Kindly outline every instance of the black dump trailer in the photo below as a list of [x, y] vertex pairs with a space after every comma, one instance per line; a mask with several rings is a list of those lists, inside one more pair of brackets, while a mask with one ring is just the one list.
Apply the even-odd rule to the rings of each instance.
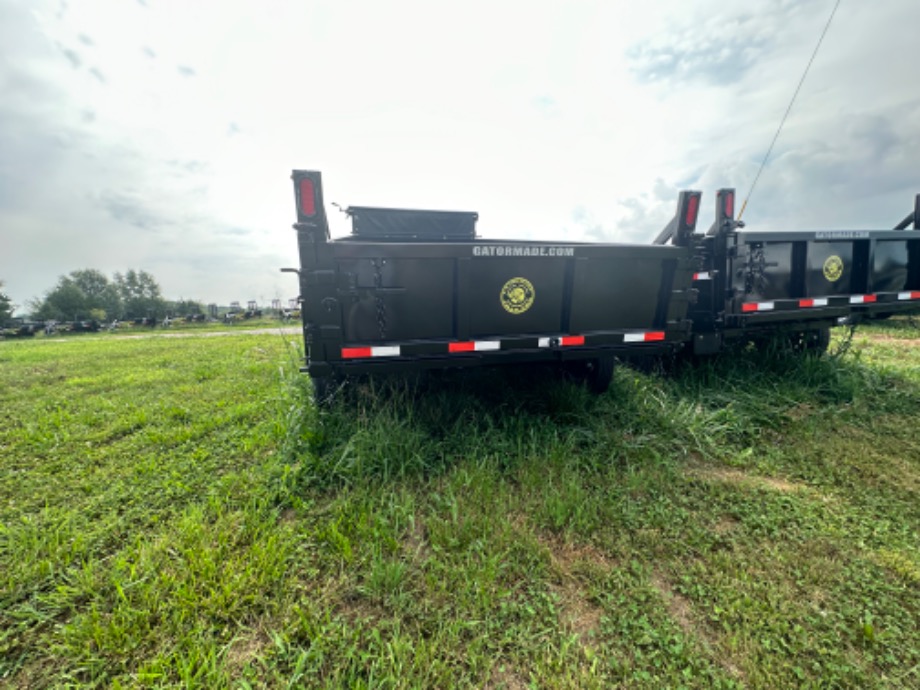
[[894, 230], [749, 233], [734, 217], [734, 191], [726, 188], [717, 193], [715, 221], [707, 233], [696, 233], [701, 192], [681, 191], [674, 217], [651, 245], [497, 240], [476, 237], [477, 213], [361, 207], [348, 207], [354, 232], [348, 237], [331, 240], [319, 171], [293, 172], [300, 263], [299, 274], [301, 311], [309, 372], [321, 397], [331, 384], [350, 375], [534, 362], [555, 362], [585, 377], [592, 389], [601, 393], [609, 384], [615, 359], [686, 352], [698, 355], [714, 354], [731, 342], [788, 332], [808, 346], [825, 347], [830, 328], [841, 323], [920, 310], [920, 219], [917, 208]]
[[742, 230], [744, 224], [734, 219], [734, 189], [722, 189], [717, 192], [715, 219], [707, 233], [693, 236], [692, 243], [702, 269], [694, 275], [694, 288], [699, 292], [688, 316], [693, 321], [692, 353], [702, 355], [715, 353], [734, 340], [760, 341], [780, 333], [793, 339], [805, 349], [826, 349], [833, 326], [920, 312], [920, 194], [915, 199], [914, 210], [892, 229], [864, 230], [786, 230], [766, 232]]

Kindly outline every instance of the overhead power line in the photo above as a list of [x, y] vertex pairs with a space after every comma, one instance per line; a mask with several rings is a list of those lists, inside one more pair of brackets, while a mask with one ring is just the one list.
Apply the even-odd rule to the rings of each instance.
[[826, 23], [814, 50], [801, 77], [778, 128], [766, 153], [749, 191], [743, 203], [738, 216], [738, 220], [741, 220], [749, 200], [763, 171], [780, 133], [788, 117], [808, 73], [826, 35], [832, 20], [840, 4], [841, 0], [837, 0]]

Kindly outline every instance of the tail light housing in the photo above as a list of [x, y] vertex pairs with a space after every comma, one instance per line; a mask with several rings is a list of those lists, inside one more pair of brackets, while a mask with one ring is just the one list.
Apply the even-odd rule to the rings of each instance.
[[317, 208], [316, 197], [316, 188], [313, 179], [306, 177], [300, 179], [298, 192], [299, 200], [299, 210], [301, 215], [307, 218], [315, 217]]
[[730, 190], [724, 190], [723, 195], [723, 212], [725, 217], [732, 220], [734, 216], [734, 209], [735, 195], [734, 190], [728, 189]]
[[696, 226], [700, 202], [700, 195], [697, 193], [690, 193], [687, 201], [684, 221], [686, 226], [692, 230]]

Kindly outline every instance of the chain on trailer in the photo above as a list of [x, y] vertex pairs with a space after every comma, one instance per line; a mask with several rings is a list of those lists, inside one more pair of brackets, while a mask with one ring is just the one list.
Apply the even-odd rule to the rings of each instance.
[[746, 271], [745, 276], [745, 289], [746, 293], [758, 292], [763, 290], [767, 283], [767, 268], [778, 266], [778, 262], [767, 262], [764, 248], [762, 244], [752, 244], [748, 258], [743, 266]]
[[380, 296], [380, 291], [383, 286], [381, 266], [387, 263], [382, 259], [378, 260], [374, 259], [372, 263], [374, 270], [375, 302], [376, 318], [380, 339], [385, 340], [387, 336], [387, 316], [386, 305]]

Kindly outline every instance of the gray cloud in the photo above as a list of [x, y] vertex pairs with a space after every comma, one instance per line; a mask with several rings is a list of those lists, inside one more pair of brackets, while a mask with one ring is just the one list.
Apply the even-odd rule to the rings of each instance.
[[607, 242], [612, 240], [612, 233], [601, 223], [597, 221], [591, 212], [583, 205], [578, 205], [571, 211], [571, 218], [573, 225], [568, 230], [567, 234], [573, 235], [575, 240], [584, 240], [602, 242]]
[[[274, 298], [275, 285], [287, 285], [278, 296], [284, 299], [297, 294], [296, 280], [277, 273], [278, 266], [291, 264], [291, 257], [264, 250], [274, 243], [244, 221], [228, 222], [215, 210], [209, 185], [215, 173], [200, 150], [183, 158], [175, 154], [186, 147], [171, 146], [170, 131], [142, 129], [123, 117], [119, 120], [106, 99], [98, 99], [98, 89], [86, 89], [79, 76], [88, 74], [105, 84], [113, 54], [92, 46], [113, 47], [93, 32], [65, 31], [53, 22], [57, 3], [37, 0], [35, 5], [0, 2], [0, 42], [5, 56], [0, 61], [0, 227], [0, 277], [17, 303], [25, 303], [51, 287], [58, 276], [87, 265], [109, 273], [132, 266], [152, 271], [170, 297], [179, 294], [211, 301]], [[139, 66], [157, 54], [140, 40], [132, 57]], [[184, 71], [170, 75], [176, 84], [196, 71], [182, 64]], [[56, 40], [64, 34], [74, 36], [70, 44]], [[238, 124], [228, 125], [228, 133], [240, 133]]]
[[62, 53], [68, 60], [75, 69], [81, 68], [82, 61], [79, 55], [75, 50], [68, 48], [61, 47]]
[[[892, 226], [911, 210], [914, 194], [920, 191], [914, 163], [920, 150], [920, 131], [902, 124], [920, 121], [920, 99], [894, 108], [841, 115], [844, 124], [831, 135], [820, 134], [803, 137], [792, 132], [780, 142], [754, 190], [744, 217], [751, 229], [763, 230], [884, 228]], [[704, 195], [699, 227], [709, 227], [715, 191], [721, 187], [735, 187], [737, 195], [736, 207], [739, 211], [761, 162], [762, 153], [753, 156], [740, 152], [721, 156], [707, 165], [679, 177], [679, 183], [669, 184], [659, 179], [649, 192], [619, 200], [618, 204], [626, 213], [616, 225], [615, 239], [627, 241], [647, 241], [671, 218], [679, 189], [693, 188], [702, 190]]]
[[676, 185], [670, 184], [658, 177], [649, 191], [639, 195], [619, 200], [618, 205], [625, 213], [617, 222], [612, 235], [607, 237], [608, 241], [647, 242], [657, 235], [673, 216], [679, 189]]
[[209, 167], [208, 163], [204, 161], [187, 159], [183, 160], [177, 159], [171, 159], [164, 162], [169, 166], [180, 173], [186, 173], [193, 176], [206, 171]]
[[188, 66], [184, 65], [178, 65], [177, 70], [182, 76], [187, 77], [192, 77], [196, 76], [196, 71], [192, 68]]
[[638, 195], [617, 200], [616, 204], [620, 209], [619, 219], [615, 221], [599, 220], [591, 209], [583, 204], [574, 208], [571, 214], [575, 234], [588, 241], [611, 242], [645, 243], [655, 236], [669, 221], [674, 213], [679, 188], [658, 177], [650, 190]]
[[[851, 119], [847, 126], [850, 135], [857, 144], [866, 147], [871, 158], [879, 162], [886, 160], [890, 155], [896, 154], [898, 149], [905, 145], [906, 150], [910, 150], [910, 143], [916, 143], [916, 137], [911, 136], [912, 132], [910, 128], [904, 128], [902, 122], [894, 123], [891, 115], [871, 114], [860, 114]], [[910, 118], [917, 117], [917, 104], [912, 108], [906, 108], [902, 116]]]
[[[27, 104], [31, 108], [49, 108], [60, 107], [65, 104], [65, 99], [61, 91], [54, 85], [44, 80], [38, 79], [28, 72], [15, 70], [15, 71], [0, 72], [0, 84], [4, 98], [0, 98], [0, 113], [7, 113], [11, 116], [21, 117], [23, 113], [20, 109], [14, 107], [15, 104]], [[0, 137], [4, 131], [0, 129]]]
[[253, 230], [245, 228], [233, 226], [228, 226], [216, 230], [217, 233], [223, 235], [236, 236], [238, 237], [251, 235]]
[[33, 111], [23, 111], [8, 107], [10, 100], [0, 98], [0, 150], [3, 154], [0, 158], [0, 211], [28, 209], [32, 203], [39, 203], [43, 195], [37, 181], [48, 181], [53, 177], [62, 157], [68, 156], [69, 148], [66, 128], [54, 128], [42, 126], [41, 113], [51, 109], [58, 104], [56, 93], [45, 85], [35, 83], [25, 75], [15, 82], [15, 88], [6, 92], [8, 97], [13, 94], [12, 102], [26, 102], [31, 104]]
[[803, 38], [808, 36], [808, 43], [818, 38], [812, 29], [819, 30], [829, 8], [826, 3], [807, 0], [792, 2], [785, 0], [773, 0], [752, 5], [723, 4], [714, 11], [704, 6], [687, 8], [678, 19], [671, 20], [659, 34], [629, 47], [625, 53], [629, 67], [639, 82], [671, 84], [692, 84], [735, 85], [764, 60], [775, 59], [783, 45], [800, 52]]
[[667, 43], [662, 45], [654, 41], [649, 41], [630, 47], [626, 53], [630, 68], [638, 80], [646, 82], [698, 81], [716, 84], [731, 84], [739, 81], [768, 49], [772, 41], [771, 37], [750, 31], [755, 20], [749, 16], [731, 19], [727, 17], [715, 22], [712, 32], [708, 26], [704, 32], [698, 27], [689, 27], [667, 37]]
[[114, 219], [148, 232], [158, 232], [164, 227], [172, 224], [169, 218], [154, 211], [145, 203], [139, 194], [116, 190], [106, 189], [99, 195], [97, 203], [104, 210]]
[[288, 299], [296, 297], [299, 291], [296, 277], [280, 274], [279, 267], [292, 265], [292, 258], [287, 255], [256, 251], [240, 252], [238, 246], [226, 251], [212, 242], [209, 247], [194, 245], [188, 247], [186, 251], [174, 252], [168, 261], [160, 259], [161, 263], [152, 262], [149, 269], [158, 277], [173, 272], [189, 275], [214, 276], [216, 266], [220, 266], [221, 274], [234, 276], [233, 281], [210, 281], [210, 287], [206, 296], [196, 292], [185, 292], [192, 298], [203, 298], [205, 302], [216, 302], [227, 305], [232, 301], [239, 301], [244, 304], [252, 298], [264, 306], [274, 298], [282, 299], [286, 303]]
[[543, 115], [548, 117], [552, 117], [559, 114], [559, 106], [556, 99], [548, 95], [542, 95], [534, 98], [532, 101], [533, 106]]
[[777, 227], [791, 226], [884, 227], [889, 219], [892, 225], [907, 212], [918, 189], [915, 160], [920, 150], [920, 133], [915, 128], [904, 127], [902, 123], [920, 121], [920, 100], [883, 112], [852, 113], [831, 140], [815, 137], [787, 145], [766, 168], [752, 200], [750, 218]]

